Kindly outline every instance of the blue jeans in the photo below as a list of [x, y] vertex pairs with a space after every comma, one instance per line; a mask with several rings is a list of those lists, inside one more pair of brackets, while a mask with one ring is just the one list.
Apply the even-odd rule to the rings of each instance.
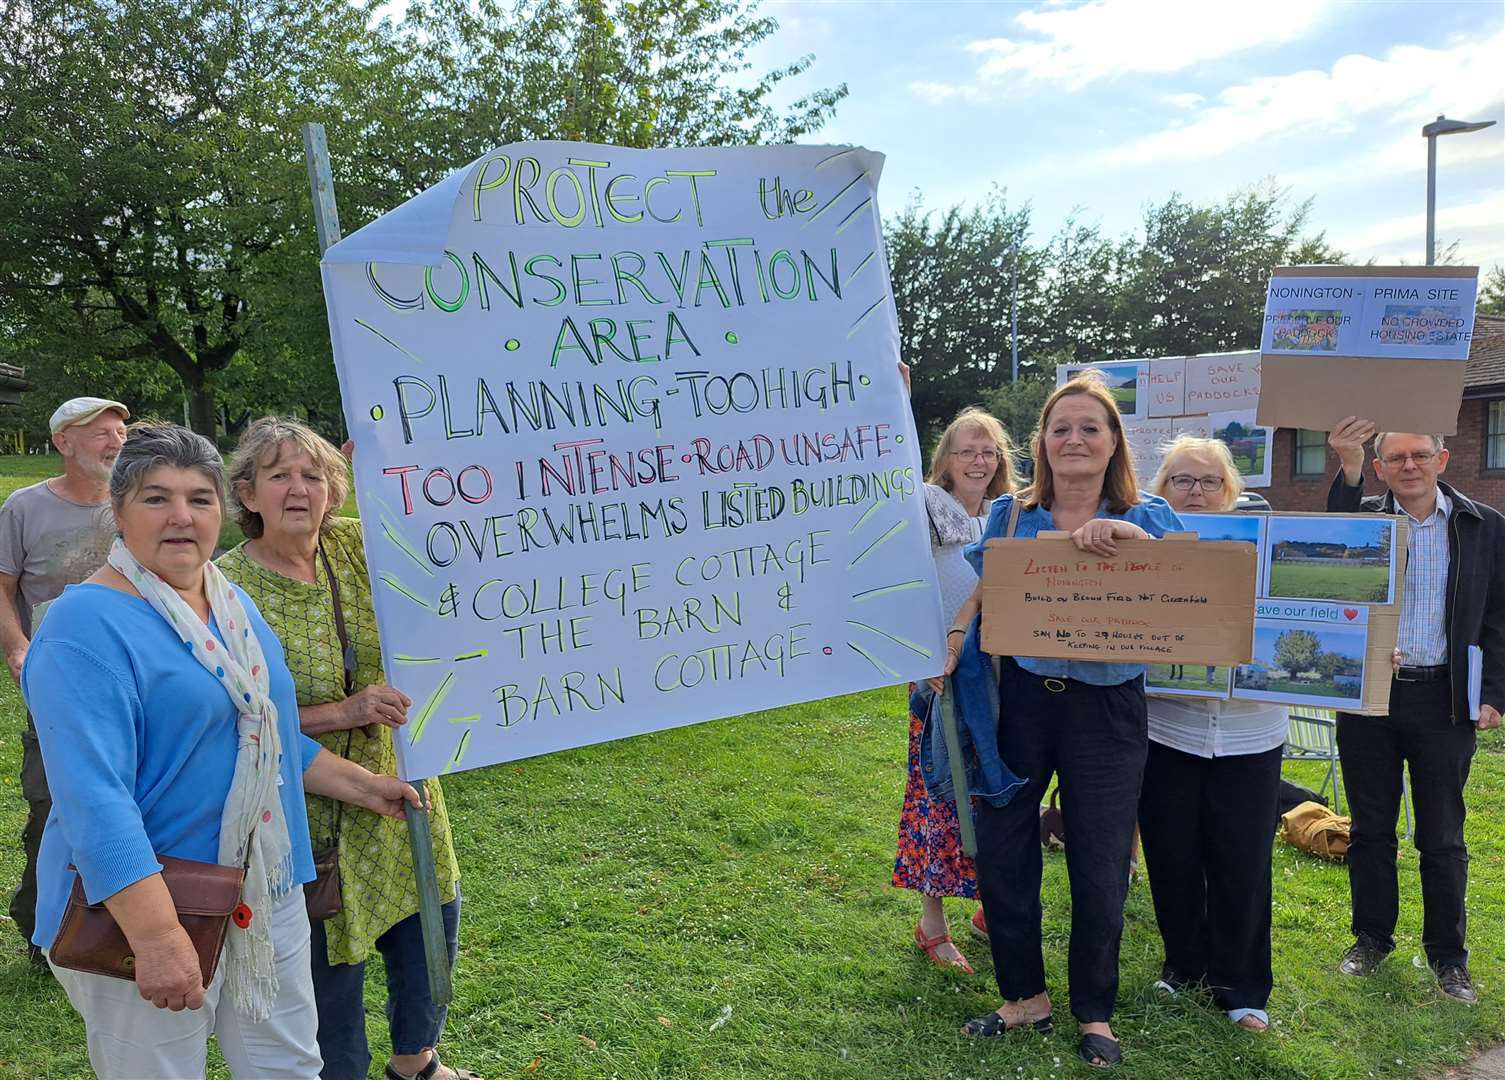
[[[311, 965], [318, 1016], [318, 1042], [323, 1059], [322, 1080], [365, 1080], [372, 1060], [366, 1034], [363, 992], [366, 962], [329, 965], [323, 922], [312, 922]], [[416, 913], [389, 928], [375, 943], [385, 962], [388, 999], [385, 1008], [394, 1055], [411, 1055], [438, 1044], [447, 1018], [447, 1007], [434, 1005], [431, 997], [420, 919]], [[449, 960], [453, 966], [457, 951], [461, 899], [457, 885], [456, 898], [441, 907]]]

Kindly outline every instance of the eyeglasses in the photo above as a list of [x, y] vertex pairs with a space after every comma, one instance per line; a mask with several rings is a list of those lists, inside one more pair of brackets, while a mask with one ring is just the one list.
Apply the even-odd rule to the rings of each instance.
[[994, 464], [1000, 459], [999, 451], [993, 449], [977, 450], [971, 449], [952, 450], [950, 454], [965, 463], [971, 463], [980, 459], [984, 464]]
[[1170, 483], [1178, 491], [1188, 492], [1199, 485], [1204, 492], [1213, 493], [1220, 491], [1224, 485], [1224, 478], [1217, 476], [1207, 476], [1197, 477], [1186, 474], [1178, 474], [1170, 477]]
[[1392, 468], [1403, 468], [1408, 460], [1413, 461], [1419, 468], [1424, 467], [1437, 457], [1436, 451], [1420, 451], [1419, 452], [1387, 455], [1382, 458], [1386, 466]]

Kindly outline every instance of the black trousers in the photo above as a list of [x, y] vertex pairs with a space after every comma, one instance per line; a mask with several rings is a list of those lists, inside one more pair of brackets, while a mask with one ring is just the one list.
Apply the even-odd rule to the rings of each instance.
[[1108, 1021], [1117, 994], [1119, 953], [1133, 834], [1147, 744], [1146, 705], [1141, 678], [1108, 687], [1037, 677], [1005, 658], [1001, 679], [1000, 754], [1011, 771], [1028, 780], [1001, 809], [976, 801], [977, 873], [999, 988], [1005, 1000], [1025, 1000], [1046, 990], [1042, 943], [1042, 858], [1038, 809], [1053, 774], [1059, 778], [1066, 833], [1066, 857], [1071, 895], [1071, 924], [1068, 965], [1070, 1010], [1080, 1023]]
[[22, 732], [22, 759], [20, 779], [21, 792], [28, 805], [28, 814], [21, 837], [25, 860], [21, 879], [9, 905], [9, 915], [29, 945], [35, 928], [35, 913], [37, 897], [36, 866], [41, 840], [52, 803], [39, 744], [31, 717], [28, 712], [26, 729]]
[[1402, 795], [1402, 769], [1409, 765], [1424, 913], [1422, 944], [1432, 966], [1467, 962], [1465, 901], [1469, 858], [1464, 839], [1464, 792], [1477, 740], [1472, 723], [1451, 721], [1450, 685], [1446, 679], [1425, 683], [1392, 681], [1389, 716], [1378, 717], [1338, 713], [1337, 740], [1352, 822], [1348, 859], [1352, 904], [1352, 931], [1387, 951], [1392, 949], [1399, 908], [1396, 827]]
[[1282, 749], [1217, 758], [1204, 758], [1150, 742], [1139, 809], [1141, 833], [1156, 916], [1164, 946], [1167, 979], [1205, 983], [1222, 1009], [1265, 1008], [1273, 985], [1271, 961], [1271, 870], [1274, 820], [1278, 798]]

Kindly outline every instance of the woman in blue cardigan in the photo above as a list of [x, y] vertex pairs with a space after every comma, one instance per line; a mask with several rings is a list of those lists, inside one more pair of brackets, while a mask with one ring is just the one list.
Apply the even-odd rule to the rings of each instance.
[[[1067, 861], [1072, 897], [1072, 924], [1068, 967], [1071, 1009], [1080, 1027], [1079, 1056], [1097, 1067], [1118, 1064], [1122, 1054], [1109, 1024], [1117, 989], [1119, 952], [1134, 827], [1147, 746], [1144, 665], [1026, 657], [1002, 658], [997, 746], [1006, 769], [1028, 780], [1003, 807], [976, 800], [977, 871], [1003, 1007], [964, 1025], [963, 1034], [990, 1037], [1021, 1027], [1044, 1031], [1052, 1025], [1041, 943], [1041, 852], [1037, 809], [1053, 774], [1059, 779], [1068, 836]], [[996, 499], [983, 538], [966, 552], [979, 575], [986, 542], [1004, 535], [1015, 515], [1014, 536], [1027, 538], [1048, 530], [1065, 531], [1080, 550], [1112, 558], [1119, 540], [1157, 537], [1182, 525], [1165, 500], [1140, 494], [1116, 403], [1096, 372], [1088, 372], [1057, 389], [1045, 402], [1034, 439], [1035, 480], [1023, 493]], [[981, 606], [980, 586], [959, 614], [948, 638], [947, 674], [956, 668], [965, 634]]]
[[[53, 965], [55, 974], [85, 1022], [91, 1064], [98, 1077], [203, 1077], [209, 1033], [214, 1033], [234, 1077], [315, 1077], [320, 1070], [309, 956], [310, 931], [301, 885], [314, 877], [304, 805], [304, 788], [388, 815], [402, 815], [404, 801], [419, 805], [414, 788], [330, 754], [301, 732], [293, 684], [279, 643], [248, 598], [210, 564], [223, 515], [224, 483], [221, 457], [208, 440], [174, 424], [134, 426], [111, 471], [111, 505], [119, 532], [105, 567], [55, 600], [33, 641], [22, 673], [22, 688], [36, 723], [54, 799], [40, 849], [35, 945], [51, 950], [76, 872], [89, 902], [102, 904], [122, 930], [134, 957], [134, 982]], [[205, 987], [194, 945], [181, 924], [157, 857], [162, 855], [247, 869], [240, 902], [213, 980]]]

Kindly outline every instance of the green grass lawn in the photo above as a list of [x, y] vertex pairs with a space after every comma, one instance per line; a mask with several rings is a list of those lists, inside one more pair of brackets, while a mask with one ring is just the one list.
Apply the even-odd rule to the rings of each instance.
[[1330, 679], [1268, 678], [1266, 686], [1260, 688], [1271, 692], [1329, 698], [1333, 700], [1335, 708], [1352, 707], [1356, 703], [1354, 698], [1337, 692], [1335, 683]]
[[1208, 680], [1206, 665], [1198, 664], [1181, 665], [1183, 673], [1181, 678], [1171, 679], [1172, 664], [1151, 664], [1148, 676], [1149, 682], [1153, 685], [1162, 685], [1171, 688], [1189, 691], [1207, 691], [1215, 693], [1224, 693], [1228, 688], [1228, 679], [1229, 669], [1225, 667], [1214, 667], [1212, 679]]
[[[0, 455], [0, 502], [17, 489], [60, 474], [62, 470], [62, 459], [56, 455]], [[236, 523], [227, 517], [221, 531], [220, 549], [228, 549], [244, 541], [244, 535]], [[353, 488], [341, 512], [348, 516], [358, 516]]]
[[1278, 597], [1349, 601], [1365, 603], [1384, 602], [1389, 592], [1389, 571], [1387, 566], [1357, 564], [1350, 566], [1286, 563], [1277, 560], [1271, 564], [1269, 596]]
[[[445, 779], [464, 877], [465, 911], [445, 1057], [489, 1077], [646, 1078], [664, 1077], [1003, 1080], [1097, 1075], [1076, 1059], [1064, 985], [1070, 900], [1062, 855], [1047, 856], [1044, 895], [1047, 968], [1061, 1023], [1052, 1039], [1021, 1035], [985, 1044], [960, 1038], [959, 1023], [999, 1003], [987, 951], [963, 932], [972, 904], [948, 903], [953, 930], [979, 975], [968, 977], [928, 966], [910, 940], [919, 902], [889, 885], [904, 775], [906, 732], [903, 691], [891, 688], [548, 756]], [[1421, 1077], [1505, 1037], [1505, 823], [1505, 740], [1483, 737], [1469, 786], [1474, 972], [1484, 1002], [1474, 1010], [1443, 1002], [1412, 958], [1419, 951], [1420, 913], [1415, 850], [1403, 845], [1400, 948], [1378, 977], [1349, 981], [1333, 970], [1349, 939], [1345, 870], [1276, 845], [1273, 1030], [1263, 1037], [1239, 1032], [1203, 999], [1161, 1002], [1148, 991], [1162, 958], [1148, 887], [1139, 881], [1129, 895], [1116, 1028], [1124, 1040], [1128, 1076], [1144, 1079]], [[87, 1077], [83, 1026], [51, 978], [31, 971], [16, 935], [0, 924], [0, 1076]], [[23, 711], [15, 687], [0, 679], [0, 836], [17, 837], [24, 813], [16, 782]], [[367, 1021], [379, 1077], [386, 1041], [381, 963], [368, 966]], [[14, 840], [0, 846], [0, 881], [8, 889], [21, 868]], [[1315, 788], [1321, 770], [1304, 764], [1289, 774]]]
[[1264, 473], [1265, 447], [1263, 443], [1251, 454], [1237, 454], [1233, 455], [1236, 466], [1242, 476], [1258, 476]]

